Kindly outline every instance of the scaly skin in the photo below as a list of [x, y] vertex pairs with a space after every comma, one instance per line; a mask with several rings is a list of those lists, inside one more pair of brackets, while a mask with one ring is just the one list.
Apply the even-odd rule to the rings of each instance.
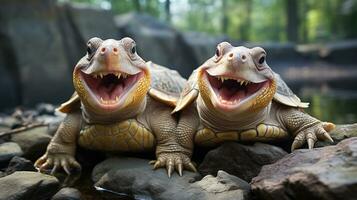
[[[195, 144], [203, 146], [215, 146], [227, 141], [275, 141], [293, 137], [292, 150], [300, 147], [307, 141], [309, 149], [313, 148], [314, 144], [317, 140], [332, 140], [328, 132], [334, 128], [334, 124], [321, 121], [303, 112], [299, 107], [306, 107], [308, 104], [301, 102], [294, 94], [284, 94], [284, 89], [289, 90], [281, 83], [281, 79], [267, 66], [265, 50], [259, 47], [249, 49], [245, 47], [234, 47], [225, 41], [217, 46], [216, 55], [205, 62], [192, 74], [184, 91], [173, 112], [186, 112], [195, 108], [196, 112], [183, 117], [189, 118], [180, 126], [190, 127], [190, 131], [178, 131], [177, 138], [193, 138]], [[283, 87], [278, 92], [277, 87]]]
[[80, 164], [74, 159], [77, 143], [84, 148], [102, 151], [115, 152], [133, 152], [156, 151], [157, 160], [153, 168], [166, 167], [170, 177], [175, 168], [181, 176], [183, 169], [196, 170], [190, 160], [191, 152], [189, 147], [182, 146], [175, 140], [175, 131], [177, 127], [177, 119], [171, 115], [171, 108], [156, 99], [160, 99], [159, 94], [152, 98], [149, 94], [151, 78], [151, 71], [148, 66], [137, 54], [135, 48], [135, 42], [128, 37], [118, 41], [111, 39], [104, 41], [98, 38], [91, 38], [88, 43], [87, 55], [82, 58], [75, 67], [73, 74], [73, 83], [78, 96], [74, 95], [71, 100], [61, 106], [59, 110], [68, 113], [48, 146], [46, 153], [36, 161], [35, 165], [41, 172], [52, 167], [52, 173], [62, 167], [69, 175], [72, 168], [80, 169]]

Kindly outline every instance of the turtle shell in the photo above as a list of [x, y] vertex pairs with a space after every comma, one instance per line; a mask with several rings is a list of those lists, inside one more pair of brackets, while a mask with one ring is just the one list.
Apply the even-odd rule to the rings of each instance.
[[179, 100], [178, 100], [175, 108], [172, 113], [178, 112], [179, 111], [183, 109], [187, 106], [191, 104], [198, 96], [199, 92], [197, 81], [198, 69], [197, 69], [193, 71], [193, 72], [190, 76], [180, 96]]
[[274, 100], [282, 104], [293, 107], [303, 108], [307, 108], [309, 105], [309, 103], [303, 102], [300, 99], [300, 98], [295, 95], [285, 82], [280, 76], [279, 74], [275, 73], [274, 74], [277, 86], [277, 90], [274, 96]]
[[80, 108], [80, 99], [77, 93], [78, 92], [74, 92], [70, 99], [67, 101], [61, 104], [56, 110], [64, 113], [69, 113]]
[[171, 106], [175, 106], [186, 83], [186, 79], [181, 76], [176, 70], [172, 70], [149, 61], [147, 64], [150, 69], [151, 75], [151, 87], [149, 91], [149, 95], [155, 99], [164, 103]]

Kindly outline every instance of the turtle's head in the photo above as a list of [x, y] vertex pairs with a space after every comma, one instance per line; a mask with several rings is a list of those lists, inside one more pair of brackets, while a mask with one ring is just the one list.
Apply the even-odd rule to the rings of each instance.
[[74, 86], [83, 104], [93, 112], [99, 114], [109, 114], [131, 108], [132, 109], [140, 105], [144, 99], [147, 92], [150, 86], [150, 72], [145, 62], [136, 52], [136, 43], [130, 38], [124, 38], [120, 40], [109, 39], [104, 41], [99, 38], [91, 38], [87, 44], [87, 54], [76, 66], [73, 73], [73, 80]]
[[215, 55], [202, 65], [198, 74], [198, 83], [201, 96], [206, 105], [211, 109], [213, 109], [225, 115], [231, 115], [244, 114], [250, 112], [256, 112], [267, 106], [271, 101], [276, 91], [276, 85], [273, 72], [267, 64], [266, 61], [266, 53], [264, 49], [260, 47], [256, 47], [251, 49], [242, 46], [234, 47], [229, 42], [223, 42], [218, 44]]

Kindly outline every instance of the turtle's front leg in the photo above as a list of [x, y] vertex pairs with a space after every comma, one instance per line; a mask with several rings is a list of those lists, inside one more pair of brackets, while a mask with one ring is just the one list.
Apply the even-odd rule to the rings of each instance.
[[284, 107], [279, 109], [278, 116], [283, 125], [290, 133], [292, 133], [295, 138], [293, 142], [291, 147], [291, 151], [302, 146], [307, 141], [309, 149], [313, 148], [316, 141], [319, 140], [327, 140], [333, 143], [333, 140], [328, 132], [334, 129], [335, 125], [329, 122], [323, 122], [295, 108], [288, 108]]
[[178, 122], [175, 117], [170, 114], [170, 110], [160, 110], [158, 109], [154, 111], [153, 116], [151, 121], [151, 125], [157, 140], [156, 153], [157, 160], [151, 161], [150, 164], [153, 164], [155, 169], [163, 167], [166, 167], [169, 178], [175, 169], [181, 177], [184, 169], [187, 169], [195, 172], [196, 170], [195, 166], [191, 163], [191, 158], [193, 147], [193, 142], [192, 137], [188, 134], [181, 135], [184, 131], [188, 131], [190, 127], [186, 127], [186, 120], [190, 119], [181, 115]]
[[35, 162], [34, 166], [40, 170], [41, 172], [47, 169], [52, 168], [51, 174], [55, 173], [59, 168], [63, 168], [67, 174], [70, 174], [70, 171], [73, 167], [80, 170], [81, 166], [74, 158], [76, 146], [77, 136], [80, 130], [81, 118], [81, 114], [77, 112], [75, 113], [70, 113], [66, 116], [64, 120], [60, 125], [56, 133], [49, 144], [46, 153]]

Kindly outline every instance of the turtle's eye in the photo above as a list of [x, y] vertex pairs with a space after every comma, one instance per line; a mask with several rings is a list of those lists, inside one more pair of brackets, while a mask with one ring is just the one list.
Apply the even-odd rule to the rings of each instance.
[[221, 53], [218, 47], [217, 46], [215, 53], [215, 55], [217, 58], [220, 57]]
[[87, 60], [90, 60], [91, 59], [93, 55], [95, 50], [94, 51], [93, 47], [91, 43], [88, 43], [87, 46]]
[[131, 49], [131, 53], [134, 54], [136, 53], [136, 46], [133, 46]]
[[90, 55], [92, 54], [92, 50], [88, 45], [87, 50], [87, 54]]
[[265, 56], [263, 56], [259, 59], [258, 63], [260, 64], [263, 64], [265, 61]]

